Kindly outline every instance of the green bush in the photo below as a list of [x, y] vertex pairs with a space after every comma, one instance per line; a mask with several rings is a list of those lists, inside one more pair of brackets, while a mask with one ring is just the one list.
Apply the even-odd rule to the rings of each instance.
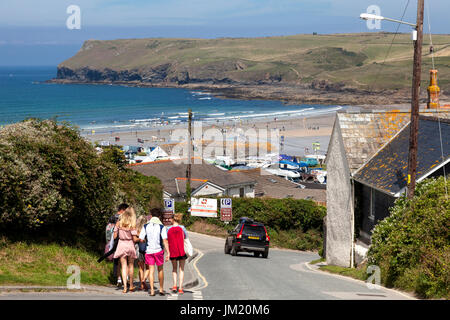
[[[376, 226], [372, 236], [372, 245], [369, 251], [369, 264], [378, 265], [381, 269], [382, 282], [386, 285], [413, 291], [426, 298], [450, 298], [450, 202], [446, 193], [444, 178], [425, 180], [417, 186], [414, 198], [410, 200], [403, 198], [398, 199], [391, 211], [391, 215]], [[450, 189], [450, 182], [447, 182], [447, 190]]]
[[[264, 223], [271, 238], [271, 242], [278, 246], [294, 249], [305, 250], [314, 250], [322, 247], [323, 238], [322, 234], [323, 220], [326, 214], [326, 208], [318, 205], [310, 200], [259, 198], [233, 198], [233, 220], [227, 225], [218, 218], [207, 218], [193, 217], [188, 214], [183, 218], [183, 223], [188, 227], [196, 221], [204, 220], [209, 223], [217, 225], [227, 230], [232, 230], [237, 224], [240, 217], [248, 217], [260, 222]], [[188, 205], [183, 202], [176, 202], [176, 212], [181, 213], [187, 213]], [[218, 208], [220, 211], [220, 201], [218, 201]]]
[[118, 204], [125, 201], [137, 207], [139, 212], [147, 212], [151, 202], [157, 203], [162, 201], [162, 189], [158, 180], [142, 176], [124, 166], [124, 156], [116, 149], [112, 148], [98, 155], [93, 146], [79, 135], [77, 130], [69, 125], [47, 120], [42, 121], [33, 119], [7, 126], [0, 130], [0, 230], [3, 234], [20, 239], [25, 237], [58, 240], [62, 242], [82, 244], [89, 247], [100, 247], [99, 240], [104, 238], [104, 229], [108, 219], [115, 211]]

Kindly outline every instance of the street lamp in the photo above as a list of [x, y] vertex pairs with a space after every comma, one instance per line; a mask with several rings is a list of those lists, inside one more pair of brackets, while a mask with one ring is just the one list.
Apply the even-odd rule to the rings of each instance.
[[398, 23], [405, 24], [411, 26], [415, 28], [417, 27], [417, 25], [412, 23], [402, 21], [394, 19], [388, 18], [381, 16], [373, 14], [366, 13], [362, 13], [360, 16], [361, 19], [366, 20], [384, 20]]

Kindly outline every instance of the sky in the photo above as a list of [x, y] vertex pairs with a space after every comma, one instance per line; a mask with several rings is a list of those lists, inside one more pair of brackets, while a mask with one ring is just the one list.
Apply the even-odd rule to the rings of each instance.
[[[380, 29], [369, 29], [365, 21], [359, 19], [360, 13], [366, 12], [370, 6], [377, 6], [383, 16], [400, 19], [409, 1], [404, 20], [415, 23], [416, 18], [417, 0], [220, 0], [21, 0], [0, 0], [0, 66], [29, 65], [48, 65], [55, 66], [75, 54], [85, 40], [92, 39], [142, 38], [149, 37], [206, 38], [235, 37], [256, 37], [316, 33], [324, 34], [333, 33], [395, 31], [398, 24], [382, 21]], [[450, 33], [450, 20], [448, 16], [450, 9], [450, 0], [426, 0], [427, 4], [425, 17], [431, 16], [431, 29], [433, 33]], [[70, 5], [77, 5], [80, 10], [79, 20], [73, 20], [67, 10]], [[80, 21], [80, 29], [68, 29], [67, 24], [68, 19], [72, 22]], [[399, 32], [410, 32], [409, 26], [402, 26]], [[426, 18], [426, 28], [428, 32], [428, 22]]]

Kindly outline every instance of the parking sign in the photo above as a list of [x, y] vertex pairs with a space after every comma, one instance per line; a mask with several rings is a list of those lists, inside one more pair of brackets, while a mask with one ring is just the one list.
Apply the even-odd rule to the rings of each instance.
[[224, 198], [222, 199], [221, 200], [221, 204], [220, 213], [221, 221], [227, 222], [232, 221], [232, 199], [230, 198]]
[[173, 213], [175, 212], [174, 199], [164, 199], [164, 213]]

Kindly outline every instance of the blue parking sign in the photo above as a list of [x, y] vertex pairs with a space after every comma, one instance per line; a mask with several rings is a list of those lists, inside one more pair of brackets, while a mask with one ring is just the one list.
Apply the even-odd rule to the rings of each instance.
[[167, 213], [174, 213], [174, 199], [164, 199], [164, 212]]

